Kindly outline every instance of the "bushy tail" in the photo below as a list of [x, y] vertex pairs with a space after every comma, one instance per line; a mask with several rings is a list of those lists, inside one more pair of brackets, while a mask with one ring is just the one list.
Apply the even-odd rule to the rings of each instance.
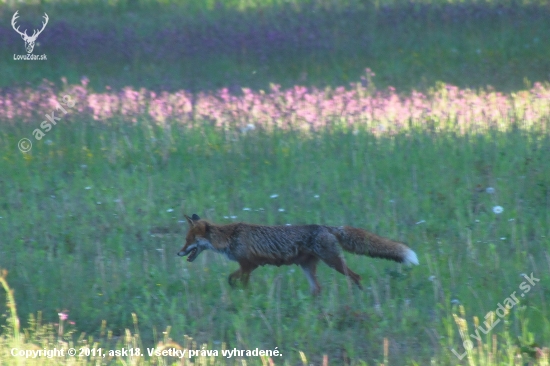
[[337, 237], [343, 249], [349, 252], [376, 258], [383, 258], [410, 265], [413, 264], [418, 265], [419, 263], [416, 253], [406, 245], [386, 238], [381, 237], [375, 234], [362, 229], [346, 226], [342, 227], [329, 227], [330, 232]]

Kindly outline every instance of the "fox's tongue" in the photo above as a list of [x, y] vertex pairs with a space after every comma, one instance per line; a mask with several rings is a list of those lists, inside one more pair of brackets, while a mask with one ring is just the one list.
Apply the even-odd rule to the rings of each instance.
[[197, 250], [196, 248], [192, 250], [187, 259], [188, 262], [191, 262], [195, 260], [197, 254]]

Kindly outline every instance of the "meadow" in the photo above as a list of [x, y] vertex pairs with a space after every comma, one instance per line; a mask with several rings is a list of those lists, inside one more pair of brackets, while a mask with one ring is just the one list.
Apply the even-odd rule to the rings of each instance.
[[[88, 30], [87, 41], [68, 48], [62, 61], [34, 65], [2, 59], [0, 101], [0, 187], [0, 269], [0, 304], [6, 304], [0, 337], [1, 364], [41, 364], [350, 365], [548, 365], [550, 336], [549, 310], [550, 236], [550, 91], [546, 47], [523, 47], [547, 39], [544, 3], [340, 3], [295, 1], [283, 6], [266, 2], [185, 3], [188, 20], [185, 52], [156, 41], [150, 47], [166, 47], [165, 62], [146, 54], [145, 33], [158, 34], [170, 30], [180, 5], [151, 2], [80, 3], [45, 1], [26, 6], [39, 19], [41, 11], [49, 10], [53, 29]], [[345, 254], [348, 265], [363, 278], [365, 290], [359, 290], [343, 276], [324, 265], [318, 266], [322, 295], [312, 299], [305, 276], [297, 266], [258, 268], [252, 275], [249, 288], [230, 289], [226, 278], [238, 265], [207, 251], [191, 264], [176, 255], [188, 226], [183, 216], [195, 213], [218, 224], [241, 221], [265, 224], [317, 224], [357, 226], [406, 243], [417, 253], [421, 266], [405, 267], [393, 262]], [[0, 54], [22, 53], [22, 41], [7, 26], [15, 8], [9, 3], [1, 5]], [[71, 349], [84, 349], [82, 357], [23, 358], [12, 354], [13, 350]], [[54, 31], [42, 41], [50, 58], [66, 42], [78, 42], [78, 37], [61, 37]], [[278, 351], [269, 357], [221, 356], [221, 350], [256, 350]], [[148, 355], [153, 350], [205, 350], [190, 358]], [[267, 46], [261, 32], [246, 33], [246, 29], [278, 29], [279, 41]], [[93, 355], [96, 349], [139, 349], [143, 355]], [[113, 53], [126, 37], [137, 44], [137, 54]], [[459, 57], [435, 52], [441, 45], [462, 47]], [[353, 50], [359, 40], [354, 30], [372, 41], [367, 50]], [[90, 26], [106, 32], [110, 25], [118, 36], [93, 36]], [[480, 62], [476, 42], [494, 47]], [[133, 34], [123, 30], [138, 19], [145, 24]], [[287, 23], [304, 25], [304, 37], [298, 35]], [[361, 15], [369, 15], [375, 22], [361, 28]], [[404, 56], [387, 44], [406, 46]], [[227, 42], [241, 42], [238, 53]], [[347, 11], [348, 19], [329, 15]], [[183, 65], [168, 68], [180, 56]], [[55, 12], [67, 20], [53, 22]], [[213, 44], [187, 40], [214, 39]], [[159, 20], [146, 16], [159, 10]], [[397, 37], [405, 25], [415, 26]], [[347, 19], [351, 26], [341, 25], [337, 20]], [[409, 52], [418, 52], [419, 64]]]
[[[482, 1], [322, 0], [238, 0], [233, 1], [163, 0], [83, 0], [79, 1], [49, 0], [19, 2], [4, 0], [6, 5], [0, 7], [0, 87], [39, 85], [45, 77], [60, 86], [62, 76], [74, 85], [84, 75], [90, 77], [90, 87], [102, 92], [106, 86], [118, 89], [128, 86], [164, 91], [186, 90], [196, 92], [227, 87], [236, 92], [241, 88], [268, 89], [271, 82], [290, 88], [297, 85], [323, 87], [337, 87], [359, 80], [368, 66], [377, 74], [376, 83], [379, 88], [396, 87], [401, 92], [431, 88], [438, 82], [476, 89], [491, 86], [501, 91], [511, 92], [528, 87], [534, 82], [548, 80], [550, 48], [544, 46], [550, 42], [550, 10], [546, 1]], [[49, 62], [31, 63], [13, 62], [13, 54], [24, 54], [23, 43], [9, 24], [14, 11], [19, 9], [21, 29], [34, 29], [40, 26], [45, 11], [51, 17], [48, 26], [38, 39], [35, 54], [47, 53]]]

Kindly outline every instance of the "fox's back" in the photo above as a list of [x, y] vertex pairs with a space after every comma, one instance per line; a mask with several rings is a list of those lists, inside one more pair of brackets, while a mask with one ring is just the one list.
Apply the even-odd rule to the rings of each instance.
[[240, 224], [236, 224], [233, 234], [234, 241], [228, 245], [236, 251], [237, 257], [244, 254], [249, 259], [255, 258], [263, 264], [273, 264], [278, 265], [295, 263], [299, 262], [301, 257], [310, 253], [310, 249], [314, 243], [316, 235], [327, 229], [323, 226], [319, 225], [266, 226], [262, 225]]

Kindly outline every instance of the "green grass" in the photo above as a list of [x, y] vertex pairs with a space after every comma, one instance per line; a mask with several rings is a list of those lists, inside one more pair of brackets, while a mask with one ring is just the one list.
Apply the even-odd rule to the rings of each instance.
[[[146, 88], [201, 90], [223, 87], [266, 89], [270, 83], [277, 83], [289, 88], [296, 84], [311, 86], [340, 86], [359, 79], [367, 66], [377, 74], [376, 83], [379, 88], [394, 86], [405, 92], [412, 89], [426, 90], [439, 81], [463, 87], [480, 88], [490, 85], [498, 90], [513, 91], [524, 88], [526, 83], [548, 80], [550, 52], [548, 47], [550, 30], [547, 4], [510, 5], [505, 2], [476, 4], [482, 15], [461, 12], [465, 5], [434, 1], [413, 7], [397, 1], [384, 11], [384, 3], [351, 1], [332, 5], [322, 1], [298, 1], [287, 4], [270, 5], [266, 2], [234, 2], [213, 10], [207, 3], [187, 2], [168, 6], [154, 1], [132, 2], [119, 1], [111, 3], [93, 2], [74, 5], [65, 2], [45, 1], [39, 6], [0, 5], [0, 18], [6, 26], [6, 41], [13, 42], [11, 46], [0, 50], [0, 87], [29, 82], [37, 86], [45, 76], [61, 85], [61, 77], [67, 77], [70, 83], [77, 83], [84, 74], [90, 78], [92, 87], [101, 91], [107, 86], [118, 88], [129, 85]], [[229, 50], [192, 53], [184, 57], [179, 55], [183, 46], [176, 40], [154, 38], [163, 30], [201, 30], [212, 37], [221, 32], [238, 33], [268, 23], [268, 29], [285, 33], [285, 29], [296, 29], [303, 23], [306, 30], [315, 29], [314, 36], [322, 40], [321, 44], [310, 49], [294, 45], [269, 48], [266, 40], [265, 47], [239, 46]], [[55, 24], [64, 23], [64, 30], [73, 29], [87, 35], [100, 31], [108, 32], [104, 41], [55, 46], [67, 37], [77, 37], [74, 32], [56, 36], [58, 40], [43, 41], [35, 53], [47, 53], [48, 62], [25, 63], [12, 61], [13, 54], [23, 52], [22, 43], [8, 25], [16, 7], [28, 22], [39, 23], [43, 11], [51, 15], [47, 31], [53, 32]], [[167, 42], [160, 52], [147, 53], [143, 46]], [[140, 46], [125, 41], [124, 32], [135, 34]], [[296, 31], [296, 37], [306, 44], [311, 41], [307, 33], [301, 34]], [[500, 6], [509, 11], [500, 13], [496, 10]], [[198, 37], [195, 44], [201, 44], [205, 41]], [[410, 14], [419, 8], [418, 14]]]
[[[57, 313], [67, 309], [75, 328], [99, 339], [103, 320], [115, 339], [124, 340], [124, 328], [133, 329], [131, 313], [138, 314], [141, 342], [151, 348], [168, 326], [172, 326], [170, 335], [177, 343], [186, 334], [214, 350], [224, 341], [229, 349], [279, 349], [284, 356], [275, 363], [297, 364], [302, 350], [313, 364], [320, 364], [325, 353], [332, 364], [383, 363], [383, 338], [389, 339], [389, 364], [458, 363], [450, 348], [463, 352], [453, 314], [459, 312], [454, 300], [465, 306], [471, 330], [473, 315], [482, 320], [526, 280], [519, 274], [532, 272], [540, 281], [515, 308], [505, 322], [482, 339], [498, 338], [500, 359], [517, 345], [533, 350], [528, 330], [539, 345], [548, 345], [550, 337], [548, 302], [549, 238], [550, 234], [548, 136], [541, 127], [478, 133], [431, 132], [415, 127], [392, 136], [375, 137], [361, 128], [355, 131], [335, 125], [312, 135], [294, 131], [223, 131], [208, 127], [185, 128], [174, 124], [165, 130], [142, 121], [136, 127], [117, 122], [107, 126], [81, 121], [57, 126], [26, 155], [13, 148], [19, 138], [30, 134], [31, 126], [5, 127], [0, 138], [3, 195], [0, 199], [0, 267], [7, 268], [21, 318], [41, 311], [44, 322], [58, 322]], [[237, 220], [266, 224], [311, 223], [358, 226], [407, 243], [418, 253], [421, 266], [410, 269], [382, 260], [346, 255], [349, 266], [363, 277], [366, 290], [361, 292], [329, 267], [319, 266], [319, 277], [324, 290], [319, 300], [310, 298], [306, 278], [297, 267], [262, 267], [253, 273], [249, 290], [231, 290], [225, 280], [236, 265], [213, 253], [204, 253], [192, 264], [174, 255], [182, 247], [186, 225], [182, 215], [196, 213], [219, 223], [234, 221], [223, 216], [238, 216]], [[505, 209], [499, 216], [491, 211], [497, 204]], [[486, 186], [495, 188], [495, 194], [485, 193]]]
[[[226, 349], [278, 349], [284, 356], [272, 358], [276, 365], [322, 365], [325, 354], [330, 365], [496, 365], [531, 364], [548, 365], [550, 278], [550, 140], [548, 119], [534, 126], [506, 126], [502, 129], [454, 131], [453, 121], [439, 121], [440, 130], [425, 121], [414, 121], [399, 133], [372, 135], [370, 126], [343, 127], [344, 120], [315, 132], [260, 129], [243, 133], [232, 126], [222, 131], [198, 119], [192, 128], [174, 123], [161, 128], [142, 115], [135, 125], [116, 119], [106, 122], [72, 118], [63, 119], [25, 155], [15, 147], [20, 138], [30, 137], [38, 124], [0, 122], [0, 267], [10, 271], [0, 277], [0, 305], [6, 304], [6, 317], [0, 320], [0, 364], [21, 365], [25, 360], [11, 355], [10, 350], [101, 346], [105, 349], [163, 347]], [[304, 50], [287, 47], [200, 53], [184, 59], [156, 59], [129, 45], [107, 55], [98, 44], [71, 49], [43, 43], [35, 53], [47, 52], [49, 62], [13, 62], [12, 53], [22, 53], [22, 41], [0, 45], [0, 86], [37, 85], [45, 79], [76, 84], [84, 74], [90, 79], [89, 91], [130, 86], [154, 89], [203, 91], [229, 86], [234, 93], [240, 86], [266, 90], [271, 82], [283, 85], [338, 86], [358, 80], [368, 66], [375, 72], [377, 89], [393, 86], [402, 94], [412, 89], [429, 90], [440, 81], [464, 87], [517, 91], [534, 81], [548, 81], [550, 28], [547, 1], [514, 3], [513, 15], [445, 19], [444, 6], [476, 6], [493, 10], [507, 2], [415, 2], [427, 6], [422, 22], [412, 17], [403, 1], [345, 2], [346, 6], [317, 0], [318, 9], [306, 15], [326, 36], [326, 48]], [[323, 291], [318, 299], [310, 297], [307, 280], [297, 266], [258, 268], [252, 275], [249, 289], [230, 289], [226, 278], [238, 265], [207, 251], [192, 264], [177, 256], [187, 228], [183, 215], [196, 213], [219, 224], [242, 221], [264, 224], [310, 223], [358, 226], [406, 243], [417, 252], [421, 265], [410, 269], [392, 262], [345, 254], [349, 267], [363, 277], [364, 292], [354, 287], [346, 278], [322, 264], [318, 272]], [[91, 32], [112, 29], [115, 41], [123, 42], [125, 29], [135, 29], [139, 41], [171, 25], [244, 27], [262, 19], [278, 28], [293, 25], [306, 1], [234, 0], [219, 8], [213, 1], [101, 1], [73, 2], [47, 0], [22, 4], [4, 0], [0, 6], [0, 37], [18, 37], [8, 24], [16, 8], [32, 23], [47, 11], [51, 20], [44, 34], [60, 22]], [[124, 357], [52, 358], [40, 357], [27, 364], [174, 364], [175, 358]], [[521, 301], [480, 342], [469, 336], [515, 291]], [[521, 297], [522, 274], [532, 274], [541, 281]], [[197, 357], [194, 364], [225, 364], [225, 358]], [[464, 340], [472, 340], [474, 348], [461, 361], [451, 352], [464, 353]], [[399, 22], [387, 22], [381, 7], [388, 4]], [[271, 365], [267, 359], [244, 358], [248, 365]], [[505, 208], [501, 215], [493, 212], [495, 205]], [[69, 320], [59, 321], [61, 313], [69, 313]], [[244, 365], [238, 358], [227, 363]]]

